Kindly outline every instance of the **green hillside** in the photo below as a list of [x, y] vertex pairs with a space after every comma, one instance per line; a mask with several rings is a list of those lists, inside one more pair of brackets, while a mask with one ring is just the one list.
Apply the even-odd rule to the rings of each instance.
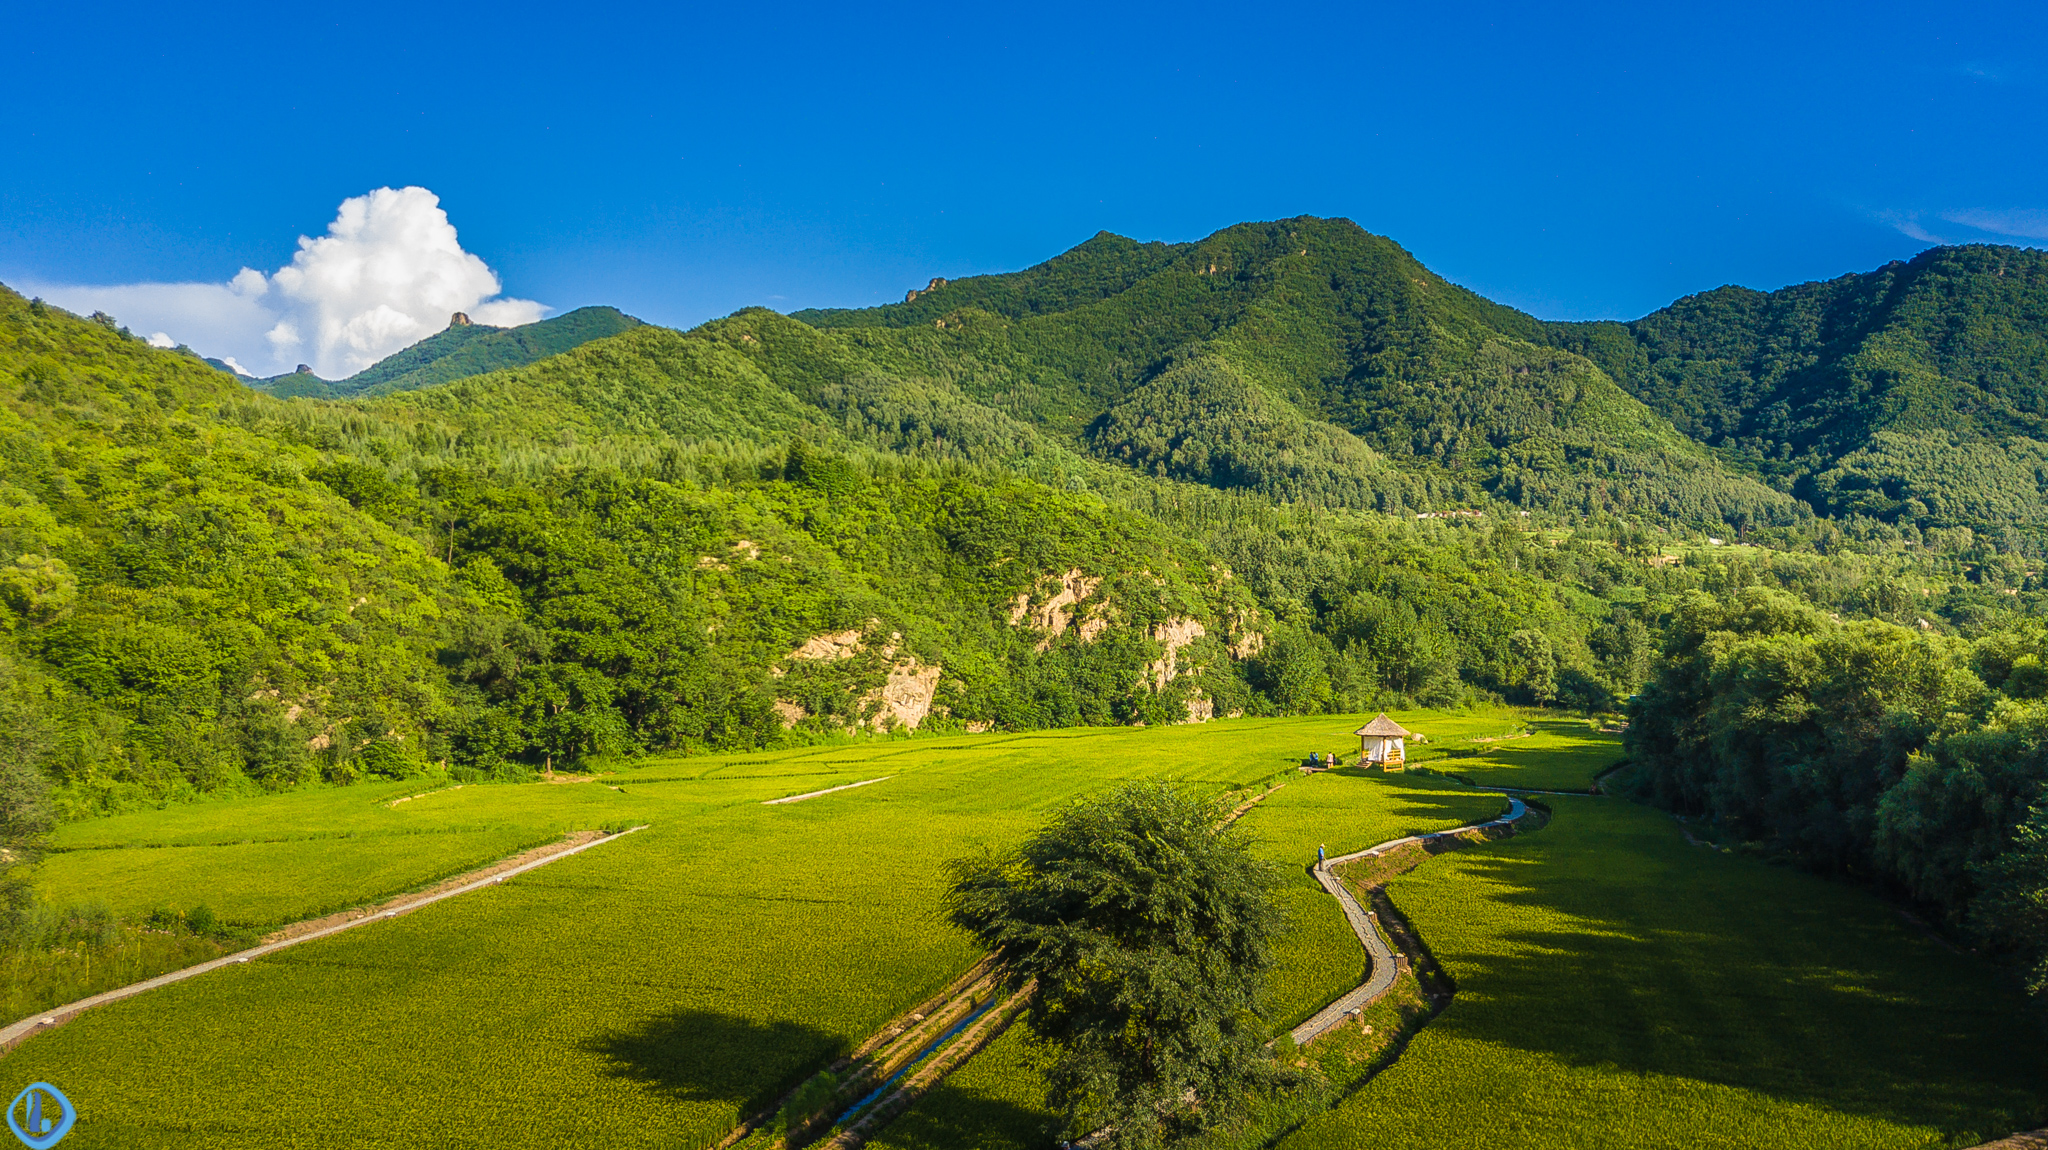
[[1551, 324], [1552, 340], [1589, 357], [1629, 391], [1687, 432], [1759, 473], [1779, 478], [1819, 510], [1924, 526], [2048, 524], [2048, 252], [1999, 246], [1934, 248], [1908, 262], [1768, 293], [1730, 286], [1692, 296], [1632, 323]]
[[1344, 220], [1301, 219], [1241, 225], [1188, 245], [1140, 244], [1104, 234], [1032, 270], [942, 283], [902, 304], [858, 311], [801, 311], [792, 317], [838, 335], [883, 374], [937, 378], [1067, 444], [1154, 474], [1336, 505], [1422, 512], [1498, 500], [1530, 510], [1641, 515], [1675, 523], [1745, 525], [1794, 522], [1803, 512], [1793, 499], [1731, 471], [1577, 355], [1548, 347], [1544, 324], [1440, 279], [1397, 245]]
[[[448, 771], [505, 777], [662, 749], [749, 748], [885, 726], [1028, 728], [1163, 720], [1239, 711], [1301, 713], [1401, 696], [1453, 701], [1472, 684], [1521, 696], [1607, 698], [1640, 680], [1641, 629], [1616, 618], [1663, 576], [1591, 543], [1558, 550], [1522, 533], [1286, 510], [1131, 475], [1064, 449], [1030, 427], [933, 382], [843, 376], [844, 349], [793, 320], [753, 311], [689, 336], [644, 326], [531, 366], [365, 402], [285, 401], [252, 393], [202, 363], [9, 294], [0, 298], [0, 439], [8, 458], [0, 551], [6, 689], [65, 810], [76, 813], [197, 794]], [[826, 658], [793, 656], [819, 636], [845, 636]]]
[[[153, 349], [117, 328], [0, 291], [0, 750], [52, 783], [52, 806], [66, 819], [212, 795], [393, 779], [516, 780], [673, 752], [740, 751], [904, 733], [1042, 729], [1507, 701], [1613, 714], [1632, 697], [1641, 732], [1680, 731], [1659, 755], [1708, 772], [1707, 791], [1753, 775], [1741, 753], [1699, 755], [1701, 710], [1727, 700], [1793, 786], [1747, 822], [1811, 864], [1883, 880], [1960, 926], [1986, 867], [2004, 857], [2043, 777], [2017, 708], [2042, 694], [2018, 661], [2046, 650], [2015, 621], [2048, 612], [2048, 591], [2025, 533], [1933, 531], [1805, 504], [1730, 465], [1616, 384], [1647, 340], [1626, 326], [1548, 326], [1437, 279], [1397, 246], [1341, 220], [1243, 225], [1183, 246], [1098, 238], [1027, 272], [934, 285], [899, 306], [787, 316], [750, 308], [684, 333], [637, 323], [545, 358], [429, 386], [343, 399], [263, 395], [182, 352]], [[1837, 648], [1777, 639], [1752, 651], [1731, 636], [1687, 648], [1686, 620], [1783, 614], [1772, 594], [1799, 602], [1798, 627], [1885, 625], [1939, 647], [1943, 691], [1857, 692], [1887, 678], [1862, 666], [1814, 672]], [[1968, 350], [1988, 395], [2020, 395], [2037, 322], [2026, 300], [1939, 293], [1925, 274], [1892, 311]], [[1936, 435], [1894, 420], [1870, 442], [1964, 455], [1926, 465], [1959, 490], [2033, 484], [2011, 417], [1966, 407]], [[2013, 741], [1967, 817], [1936, 816], [1949, 791], [1886, 775], [1976, 745]], [[1890, 825], [1968, 825], [1972, 855], [1942, 863], [1869, 836], [1870, 795], [1895, 795]], [[477, 360], [500, 334], [462, 329], [371, 390]], [[1854, 450], [1822, 473], [1756, 467], [1797, 491], [1847, 491]], [[1805, 785], [1846, 755], [1878, 765], [1856, 796]], [[1803, 827], [1831, 825], [1850, 810], [1853, 835], [1826, 852], [1802, 846]], [[1677, 790], [1656, 798], [1688, 812], [1743, 807]], [[1827, 733], [1878, 729], [1888, 741], [1880, 757]], [[1899, 877], [1925, 863], [1947, 876], [1934, 887]]]
[[331, 385], [335, 395], [377, 394], [413, 390], [456, 379], [528, 364], [640, 326], [642, 322], [611, 307], [598, 306], [581, 308], [550, 319], [514, 328], [498, 328], [474, 323], [452, 324], [441, 332], [384, 359], [361, 372]]
[[[465, 318], [354, 375], [338, 381], [326, 381], [305, 370], [247, 382], [254, 388], [282, 398], [335, 398], [413, 390], [470, 376], [525, 365], [640, 326], [642, 322], [611, 307], [585, 307], [554, 318], [511, 329], [471, 323]], [[222, 361], [208, 360], [216, 369], [230, 371]]]

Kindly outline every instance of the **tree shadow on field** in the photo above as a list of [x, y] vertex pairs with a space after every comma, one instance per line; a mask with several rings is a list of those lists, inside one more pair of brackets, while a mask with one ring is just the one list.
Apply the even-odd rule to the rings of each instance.
[[899, 1150], [1037, 1150], [1054, 1145], [1052, 1114], [975, 1090], [942, 1083], [888, 1125], [885, 1137], [888, 1145]]
[[1717, 1083], [1773, 1098], [1942, 1131], [1951, 1145], [1968, 1145], [2039, 1124], [2048, 1113], [2048, 1057], [2041, 1016], [1973, 956], [1950, 953], [1904, 927], [1896, 913], [1860, 889], [1785, 868], [1689, 846], [1660, 813], [1612, 800], [1567, 800], [1545, 831], [1433, 863], [1388, 887], [1396, 906], [1404, 903], [1403, 887], [1449, 880], [1457, 906], [1415, 892], [1413, 925], [1457, 982], [1460, 1001], [1430, 1026], [1473, 1041], [1550, 1054], [1569, 1066]]
[[1445, 748], [1433, 757], [1418, 760], [1418, 765], [1431, 766], [1482, 785], [1525, 786], [1540, 789], [1591, 791], [1596, 777], [1622, 759], [1621, 737], [1618, 733], [1593, 731], [1581, 720], [1534, 720], [1528, 725], [1535, 733], [1575, 740], [1569, 745], [1546, 745], [1527, 739]]
[[679, 1010], [653, 1016], [635, 1027], [586, 1041], [584, 1049], [608, 1059], [613, 1076], [650, 1084], [675, 1101], [733, 1102], [744, 1115], [767, 1107], [800, 1080], [847, 1050], [844, 1037], [791, 1020], [758, 1020], [700, 1010]]

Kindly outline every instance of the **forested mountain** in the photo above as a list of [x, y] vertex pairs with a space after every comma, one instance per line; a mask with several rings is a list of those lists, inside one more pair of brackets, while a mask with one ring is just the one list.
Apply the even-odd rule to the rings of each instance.
[[595, 306], [578, 309], [557, 317], [513, 328], [500, 328], [467, 322], [451, 324], [448, 328], [331, 386], [336, 396], [382, 394], [416, 389], [460, 378], [525, 365], [640, 326], [642, 322], [611, 307]]
[[[1452, 702], [1475, 684], [1529, 698], [1605, 699], [1641, 678], [1648, 634], [1631, 611], [1664, 576], [1590, 540], [1556, 548], [1522, 531], [1306, 510], [1136, 476], [1068, 451], [998, 411], [894, 381], [840, 380], [836, 345], [794, 320], [753, 311], [689, 336], [645, 326], [524, 368], [369, 401], [281, 400], [252, 392], [199, 361], [9, 294], [0, 297], [1, 616], [6, 737], [52, 774], [61, 806], [76, 813], [200, 792], [437, 771], [509, 776], [655, 749], [758, 746], [856, 728], [1068, 725], [1172, 720], [1238, 711], [1309, 711], [1404, 696]], [[1037, 479], [975, 459], [1014, 459]]]
[[2046, 795], [2042, 550], [2028, 532], [2043, 496], [2043, 257], [1997, 248], [1945, 249], [1879, 272], [1765, 295], [1722, 288], [1631, 324], [1547, 325], [1440, 280], [1395, 244], [1344, 221], [1301, 219], [1235, 227], [1193, 244], [1141, 244], [1103, 234], [1034, 269], [929, 285], [898, 306], [786, 316], [755, 308], [679, 333], [596, 308], [512, 331], [457, 326], [355, 377], [353, 398], [264, 394], [196, 358], [0, 290], [0, 752], [39, 769], [66, 817], [224, 792], [344, 783], [371, 775], [514, 779], [656, 751], [749, 748], [888, 732], [1183, 721], [1236, 713], [1305, 713], [1492, 697], [1610, 712], [1628, 705], [1643, 792], [1809, 862], [1886, 883], [1959, 922], [1975, 913], [1996, 945], [2027, 946], [2028, 866], [2048, 874], [2048, 812], [2039, 860], [2012, 849], [2015, 820]]
[[902, 304], [858, 311], [798, 312], [791, 317], [838, 336], [882, 375], [936, 378], [1065, 444], [1152, 474], [1344, 506], [1421, 511], [1501, 500], [1524, 509], [1645, 515], [1665, 522], [1741, 526], [1795, 521], [1804, 510], [1785, 495], [1730, 471], [1579, 356], [1550, 345], [1545, 324], [1443, 281], [1396, 244], [1345, 221], [1307, 218], [1238, 226], [1189, 245], [1140, 244], [1105, 234], [1039, 267], [1012, 274], [934, 283]]
[[[534, 362], [641, 325], [640, 321], [611, 307], [585, 307], [554, 318], [511, 329], [472, 323], [458, 312], [448, 327], [346, 379], [329, 382], [307, 372], [297, 372], [249, 382], [251, 386], [282, 398], [304, 397], [333, 398], [405, 391]], [[224, 363], [208, 360], [218, 368], [231, 372]]]
[[1730, 286], [1692, 296], [1632, 323], [1553, 324], [1552, 342], [1590, 357], [1625, 388], [1685, 431], [1763, 475], [1774, 477], [1825, 514], [1870, 516], [1920, 526], [2048, 525], [2048, 252], [1973, 244], [1932, 249], [1905, 263], [1766, 293]]

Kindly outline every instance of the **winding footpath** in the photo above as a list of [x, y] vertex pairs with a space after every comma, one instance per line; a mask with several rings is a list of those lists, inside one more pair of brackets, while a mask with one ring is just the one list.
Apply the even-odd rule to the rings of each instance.
[[1528, 809], [1521, 798], [1510, 796], [1509, 812], [1496, 819], [1423, 835], [1407, 836], [1319, 863], [1313, 871], [1322, 887], [1339, 901], [1346, 919], [1370, 958], [1368, 976], [1360, 986], [1340, 997], [1289, 1033], [1296, 1045], [1306, 1043], [1339, 1025], [1353, 1012], [1378, 999], [1394, 985], [1398, 972], [1395, 956], [1376, 928], [1376, 916], [1364, 909], [1331, 868], [1337, 865], [1379, 856], [1399, 847], [1514, 823], [1525, 815]]

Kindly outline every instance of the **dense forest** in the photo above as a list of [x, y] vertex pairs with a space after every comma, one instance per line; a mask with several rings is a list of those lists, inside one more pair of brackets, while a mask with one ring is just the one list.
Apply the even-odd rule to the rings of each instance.
[[1636, 322], [1550, 325], [1550, 342], [1588, 356], [1620, 384], [1689, 435], [1720, 449], [1724, 458], [1791, 491], [1827, 515], [1857, 514], [1918, 526], [2021, 529], [2032, 540], [2048, 520], [2048, 301], [2048, 253], [2010, 246], [1939, 247], [1871, 272], [1764, 293], [1731, 286], [1691, 296]]
[[[0, 750], [62, 819], [209, 795], [413, 776], [514, 780], [639, 756], [941, 731], [1165, 722], [1503, 700], [1626, 717], [1641, 795], [1775, 853], [1879, 885], [2000, 949], [2048, 956], [2039, 892], [2048, 884], [2048, 682], [2036, 475], [2042, 257], [2003, 248], [1938, 249], [1906, 265], [1766, 295], [1722, 288], [1631, 324], [1548, 325], [1440, 280], [1395, 244], [1344, 221], [1300, 219], [1235, 227], [1193, 244], [1142, 244], [1105, 234], [1023, 273], [932, 282], [896, 306], [783, 315], [752, 308], [682, 333], [593, 308], [518, 330], [457, 325], [339, 385], [250, 387], [186, 351], [151, 349], [104, 315], [84, 318], [0, 291]], [[1951, 379], [1976, 389], [1935, 417]]]
[[[470, 376], [528, 364], [640, 325], [640, 321], [609, 307], [586, 307], [546, 320], [516, 328], [502, 328], [472, 323], [462, 313], [454, 313], [447, 328], [342, 380], [326, 381], [306, 370], [249, 382], [251, 386], [280, 397], [339, 398], [411, 390]], [[208, 359], [208, 363], [225, 372], [236, 374], [225, 362]]]

